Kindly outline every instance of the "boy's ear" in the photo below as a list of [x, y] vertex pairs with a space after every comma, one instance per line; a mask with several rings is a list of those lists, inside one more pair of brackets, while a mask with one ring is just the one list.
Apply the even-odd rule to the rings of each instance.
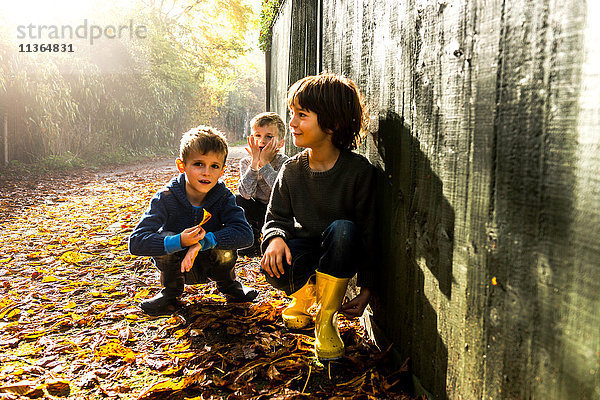
[[179, 158], [176, 159], [176, 164], [177, 168], [180, 173], [185, 173], [185, 163]]
[[[334, 130], [332, 129], [326, 129], [323, 131], [327, 134], [332, 135], [334, 132]], [[339, 124], [336, 124], [335, 129], [335, 130], [339, 129]]]

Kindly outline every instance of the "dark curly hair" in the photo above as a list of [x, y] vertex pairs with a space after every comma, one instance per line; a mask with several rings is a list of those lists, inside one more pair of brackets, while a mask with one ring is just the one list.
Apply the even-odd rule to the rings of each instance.
[[318, 75], [308, 76], [294, 83], [288, 91], [287, 98], [289, 108], [297, 101], [299, 106], [316, 113], [319, 126], [325, 132], [332, 132], [332, 144], [341, 150], [349, 150], [356, 149], [365, 135], [368, 116], [364, 100], [356, 84], [348, 78], [338, 74], [324, 73]]

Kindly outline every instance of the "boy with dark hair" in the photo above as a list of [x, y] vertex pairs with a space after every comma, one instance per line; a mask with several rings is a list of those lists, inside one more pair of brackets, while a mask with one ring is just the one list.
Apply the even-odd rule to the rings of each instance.
[[[307, 77], [297, 82], [289, 89], [287, 98], [291, 119], [289, 124], [295, 146], [307, 148], [284, 163], [275, 183], [263, 229], [263, 244], [264, 254], [260, 264], [268, 282], [290, 295], [294, 299], [281, 315], [287, 328], [299, 329], [307, 326], [313, 321], [308, 309], [316, 302], [320, 306], [315, 319], [315, 350], [318, 357], [326, 360], [340, 358], [344, 353], [344, 345], [339, 335], [336, 314], [339, 310], [349, 317], [360, 317], [368, 303], [375, 278], [373, 262], [375, 210], [373, 192], [375, 169], [366, 158], [353, 152], [362, 137], [366, 113], [359, 90], [352, 81], [340, 75], [323, 74]], [[356, 274], [360, 295], [342, 306], [342, 301], [350, 278]]]
[[286, 130], [284, 122], [278, 114], [273, 112], [267, 112], [256, 115], [250, 122], [251, 130], [246, 150], [250, 155], [240, 160], [240, 168], [239, 193], [236, 197], [237, 204], [243, 208], [247, 219], [253, 229], [254, 237], [254, 246], [239, 251], [238, 254], [251, 256], [260, 254], [260, 234], [265, 218], [266, 211], [272, 189], [279, 170], [288, 157], [278, 151], [284, 144], [284, 139]]
[[[180, 146], [180, 156], [175, 162], [181, 174], [173, 179], [151, 199], [149, 207], [129, 237], [129, 249], [132, 255], [151, 256], [161, 275], [161, 282], [164, 287], [158, 295], [141, 302], [140, 307], [148, 314], [154, 316], [171, 314], [178, 306], [178, 298], [183, 292], [185, 284], [204, 283], [209, 278], [217, 282], [217, 288], [232, 301], [252, 301], [258, 294], [256, 290], [246, 287], [236, 280], [234, 267], [237, 259], [236, 249], [247, 247], [252, 243], [252, 231], [244, 217], [243, 210], [236, 205], [234, 196], [220, 179], [223, 175], [228, 149], [226, 141], [222, 134], [213, 128], [200, 126], [183, 134]], [[188, 247], [202, 251], [188, 265], [182, 264]], [[212, 217], [200, 227], [206, 209]]]

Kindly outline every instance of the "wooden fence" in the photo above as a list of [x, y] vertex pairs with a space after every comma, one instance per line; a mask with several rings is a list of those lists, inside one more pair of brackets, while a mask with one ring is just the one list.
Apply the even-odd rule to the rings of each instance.
[[[272, 110], [285, 114], [286, 87], [305, 75], [323, 71], [343, 73], [356, 81], [368, 99], [373, 137], [361, 150], [379, 169], [380, 239], [381, 282], [372, 317], [379, 341], [393, 343], [399, 357], [410, 357], [417, 384], [437, 399], [600, 399], [600, 102], [600, 6], [593, 1], [510, 0], [286, 0], [274, 24], [270, 64], [269, 104]], [[288, 140], [288, 153], [296, 151]]]

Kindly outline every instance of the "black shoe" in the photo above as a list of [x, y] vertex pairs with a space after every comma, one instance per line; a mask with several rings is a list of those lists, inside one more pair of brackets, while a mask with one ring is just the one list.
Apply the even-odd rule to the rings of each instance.
[[218, 286], [219, 291], [224, 294], [228, 297], [228, 301], [233, 302], [252, 302], [258, 295], [258, 291], [242, 284], [238, 281], [234, 281], [227, 286], [222, 287]]
[[145, 313], [151, 316], [156, 316], [171, 315], [177, 310], [179, 306], [179, 302], [176, 298], [164, 296], [163, 293], [159, 293], [159, 294], [149, 299], [142, 301], [139, 305]]

